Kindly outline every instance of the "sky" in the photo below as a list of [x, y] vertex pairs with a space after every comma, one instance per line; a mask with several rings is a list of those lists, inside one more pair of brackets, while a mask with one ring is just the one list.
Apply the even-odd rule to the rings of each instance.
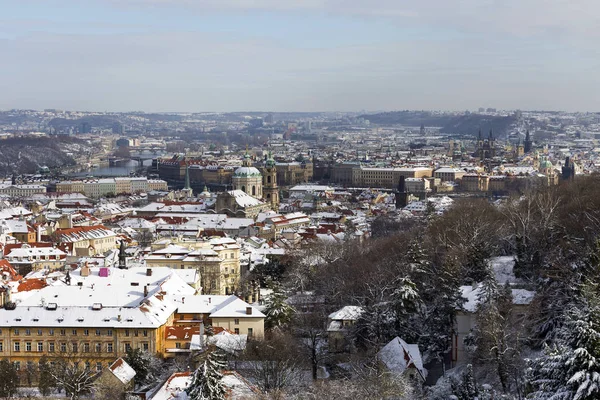
[[20, 108], [101, 111], [191, 112], [214, 111], [362, 111], [415, 109], [442, 110], [471, 110], [481, 107], [532, 110], [600, 111], [600, 0], [109, 0], [0, 0], [0, 109]]

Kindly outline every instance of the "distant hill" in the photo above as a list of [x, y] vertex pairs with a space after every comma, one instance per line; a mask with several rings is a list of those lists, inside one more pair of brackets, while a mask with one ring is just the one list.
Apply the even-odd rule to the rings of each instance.
[[92, 148], [86, 142], [70, 137], [65, 137], [58, 136], [54, 137], [47, 137], [35, 138], [31, 137], [17, 138], [11, 138], [0, 141], [0, 177], [7, 177], [13, 174], [34, 173], [42, 166], [47, 166], [50, 168], [74, 165], [75, 160], [66, 153], [80, 154], [86, 152], [91, 152]]
[[394, 111], [360, 116], [374, 123], [380, 125], [392, 125], [419, 126], [423, 124], [426, 126], [437, 127], [441, 128], [440, 132], [450, 134], [477, 135], [480, 129], [487, 135], [490, 129], [494, 130], [495, 135], [501, 135], [505, 134], [509, 127], [515, 122], [515, 118], [511, 116], [506, 117], [475, 114], [452, 115], [450, 114], [436, 114], [426, 111]]

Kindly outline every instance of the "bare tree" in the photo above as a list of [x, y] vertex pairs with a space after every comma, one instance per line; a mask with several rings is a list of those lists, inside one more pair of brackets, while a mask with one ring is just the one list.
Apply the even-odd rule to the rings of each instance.
[[250, 342], [247, 350], [238, 369], [242, 371], [245, 369], [247, 373], [262, 391], [267, 392], [282, 390], [291, 386], [295, 386], [299, 385], [301, 378], [302, 362], [298, 355], [297, 345], [295, 340], [286, 334], [281, 333], [273, 335], [269, 340]]

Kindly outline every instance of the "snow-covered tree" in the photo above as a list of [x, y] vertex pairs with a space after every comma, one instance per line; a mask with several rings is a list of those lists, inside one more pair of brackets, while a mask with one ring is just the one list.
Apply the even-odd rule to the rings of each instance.
[[226, 364], [224, 360], [224, 356], [217, 349], [209, 353], [205, 359], [199, 366], [193, 374], [192, 381], [186, 392], [190, 400], [225, 400], [225, 389], [222, 382], [223, 375], [221, 371], [225, 368]]
[[158, 361], [151, 353], [138, 348], [136, 349], [131, 349], [125, 354], [124, 360], [136, 371], [135, 380], [136, 385], [140, 385], [154, 380], [159, 371]]
[[292, 320], [294, 313], [294, 308], [286, 302], [287, 297], [280, 285], [274, 284], [272, 287], [273, 290], [265, 302], [265, 324], [266, 328], [272, 328], [285, 326]]
[[542, 356], [530, 362], [530, 368], [528, 372], [528, 380], [534, 390], [529, 398], [537, 400], [554, 398], [564, 400], [588, 400], [600, 398], [600, 302], [596, 287], [587, 286], [584, 290], [581, 304], [572, 306], [567, 312], [566, 321], [557, 336], [557, 342], [554, 346], [546, 348]]
[[458, 400], [477, 400], [479, 391], [475, 381], [472, 365], [468, 364], [465, 371], [462, 373], [461, 381], [453, 385], [453, 391]]
[[82, 396], [89, 393], [93, 388], [94, 380], [96, 376], [96, 373], [90, 369], [86, 368], [83, 362], [78, 360], [67, 357], [59, 359], [55, 367], [50, 369], [50, 374], [58, 387], [63, 387], [71, 400], [79, 399]]
[[416, 323], [416, 314], [422, 304], [415, 285], [408, 277], [398, 279], [389, 286], [373, 290], [373, 297], [365, 307], [355, 326], [355, 337], [358, 346], [362, 348], [383, 345], [398, 335], [405, 340], [412, 342], [418, 339], [420, 329]]

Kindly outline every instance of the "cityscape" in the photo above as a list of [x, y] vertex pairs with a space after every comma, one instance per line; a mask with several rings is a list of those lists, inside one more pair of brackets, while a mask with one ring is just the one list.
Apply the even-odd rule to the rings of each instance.
[[[62, 0], [54, 7], [37, 0], [31, 6], [7, 4], [8, 18], [0, 17], [0, 50], [8, 56], [0, 70], [0, 286], [0, 397], [8, 399], [237, 400], [397, 399], [402, 400], [600, 400], [600, 119], [597, 78], [589, 68], [598, 58], [577, 57], [556, 76], [557, 65], [542, 65], [550, 55], [538, 51], [577, 42], [576, 56], [597, 34], [599, 9], [592, 3], [575, 7], [552, 0], [528, 28], [515, 28], [521, 20], [498, 5], [461, 1], [452, 7], [434, 0], [435, 8], [376, 0], [369, 8], [360, 2], [242, 2], [125, 0], [122, 4], [92, 0], [88, 6]], [[438, 62], [426, 58], [443, 43], [460, 54], [483, 51], [478, 39], [495, 43], [486, 54], [498, 65], [469, 69], [451, 56]], [[47, 43], [47, 73], [25, 62], [39, 43]], [[390, 72], [399, 50], [418, 47], [397, 74]], [[196, 40], [207, 49], [188, 59], [181, 52]], [[504, 51], [510, 47], [525, 58], [514, 64]], [[514, 4], [519, 13], [533, 12], [530, 5]], [[117, 41], [129, 46], [127, 54], [119, 54]], [[481, 97], [477, 86], [495, 90]], [[569, 90], [580, 91], [580, 98], [568, 98]], [[483, 19], [467, 28], [470, 16]], [[396, 43], [382, 51], [381, 43]]]

